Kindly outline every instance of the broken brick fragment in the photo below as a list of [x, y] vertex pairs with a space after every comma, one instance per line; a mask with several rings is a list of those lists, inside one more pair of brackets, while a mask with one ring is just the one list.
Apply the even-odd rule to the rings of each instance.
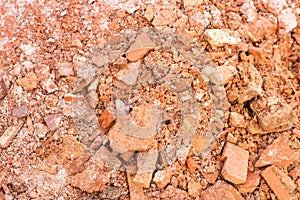
[[274, 171], [276, 175], [280, 180], [282, 184], [286, 187], [290, 194], [294, 193], [293, 192], [296, 188], [296, 186], [290, 176], [289, 176], [281, 170], [275, 166], [273, 166], [275, 165], [271, 166], [272, 170]]
[[252, 193], [256, 188], [260, 182], [260, 178], [259, 174], [253, 173], [248, 173], [247, 176], [246, 182], [242, 184], [238, 185], [237, 186], [238, 189], [240, 193]]
[[144, 188], [148, 188], [150, 187], [151, 179], [152, 181], [152, 176], [153, 172], [145, 172], [143, 173], [138, 173], [134, 176], [133, 181], [134, 183], [140, 187]]
[[195, 172], [195, 171], [198, 167], [198, 165], [196, 161], [193, 159], [195, 158], [189, 157], [186, 162], [187, 162], [187, 165], [191, 173]]
[[240, 184], [245, 182], [247, 177], [248, 163], [249, 156], [249, 152], [237, 146], [227, 142], [224, 148], [224, 151], [223, 156], [227, 158], [226, 159], [221, 172], [224, 178], [229, 181], [235, 184]]
[[274, 170], [274, 166], [270, 166], [272, 167], [269, 167], [262, 172], [262, 176], [266, 181], [269, 186], [275, 194], [279, 200], [286, 200], [291, 199], [291, 197], [289, 193], [287, 188], [285, 186], [281, 181], [280, 179], [276, 174]]
[[172, 174], [172, 170], [171, 169], [167, 167], [166, 169], [160, 170], [156, 172], [154, 176], [153, 181], [159, 188], [163, 188], [168, 185], [171, 179]]
[[25, 75], [25, 77], [21, 78], [16, 81], [21, 87], [23, 87], [24, 90], [29, 91], [34, 89], [37, 88], [38, 84], [38, 78], [34, 72], [30, 72]]
[[264, 131], [269, 132], [274, 132], [287, 130], [291, 128], [296, 121], [297, 119], [296, 115], [294, 111], [290, 106], [288, 103], [286, 103], [284, 99], [274, 92], [272, 91], [269, 92], [265, 94], [260, 98], [251, 102], [250, 105], [254, 112], [257, 116], [257, 120], [259, 125]]
[[282, 137], [279, 137], [269, 146], [264, 150], [263, 151], [260, 157], [256, 163], [255, 162], [255, 167], [262, 167], [267, 166], [273, 164], [279, 167], [286, 167], [293, 163], [297, 160], [299, 160], [299, 155], [291, 149], [290, 148], [287, 141]]
[[81, 172], [75, 174], [74, 176], [70, 176], [68, 180], [69, 184], [70, 184], [74, 187], [78, 187], [79, 188], [83, 191], [85, 191], [89, 193], [100, 191], [106, 183], [108, 183], [111, 177], [111, 173], [103, 170], [103, 167], [96, 162], [95, 160], [91, 159], [89, 159], [86, 164], [86, 168]]
[[224, 181], [220, 180], [219, 180], [212, 186], [203, 191], [202, 191], [200, 200], [214, 200], [218, 199], [227, 200], [243, 200], [243, 198], [239, 192], [232, 186]]
[[107, 109], [106, 109], [102, 112], [101, 116], [98, 119], [99, 124], [103, 133], [105, 133], [109, 130], [113, 123], [115, 119], [115, 116]]
[[155, 47], [155, 45], [149, 37], [147, 33], [141, 33], [136, 39], [136, 40], [130, 47], [126, 53], [126, 57], [128, 60], [133, 62], [138, 60], [144, 57], [149, 51]]
[[145, 139], [143, 138], [139, 138], [131, 136], [122, 131], [122, 128], [117, 124], [112, 127], [108, 134], [108, 138], [110, 141], [114, 146], [118, 146], [121, 150], [122, 152], [126, 152], [143, 151], [147, 150], [154, 146], [155, 146], [154, 138], [153, 137]]

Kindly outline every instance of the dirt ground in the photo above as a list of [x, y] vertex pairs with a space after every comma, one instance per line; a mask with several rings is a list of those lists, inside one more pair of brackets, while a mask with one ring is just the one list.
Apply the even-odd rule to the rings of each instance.
[[27, 0], [21, 1], [5, 0], [0, 3], [0, 200], [53, 199], [94, 199], [172, 199], [233, 200], [300, 199], [300, 2], [296, 0], [243, 0], [233, 1], [211, 0], [131, 0], [45, 1]]

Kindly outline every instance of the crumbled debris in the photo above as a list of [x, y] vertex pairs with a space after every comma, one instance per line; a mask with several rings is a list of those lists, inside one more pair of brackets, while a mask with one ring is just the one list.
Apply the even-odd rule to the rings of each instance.
[[[51, 199], [172, 199], [300, 199], [299, 152], [300, 143], [299, 122], [300, 72], [299, 55], [300, 49], [299, 2], [283, 0], [206, 1], [200, 0], [166, 1], [87, 1], [79, 3], [75, 1], [61, 2], [13, 1], [9, 0], [0, 5], [1, 36], [0, 43], [0, 144], [1, 148], [0, 199], [39, 199], [43, 197]], [[240, 161], [232, 155], [224, 159], [222, 152], [229, 142], [249, 153], [247, 176], [243, 184], [222, 181], [226, 176], [222, 172], [230, 160]], [[137, 174], [139, 152], [146, 153], [159, 150], [158, 156], [142, 164], [139, 158], [140, 171], [149, 171]], [[161, 37], [156, 33], [163, 32], [170, 37], [175, 31], [181, 34], [180, 38]], [[245, 171], [244, 167], [228, 174], [235, 176]], [[125, 115], [124, 123], [118, 121], [120, 113]], [[148, 27], [143, 34], [135, 34], [143, 27]], [[130, 43], [123, 42], [122, 33]], [[105, 115], [106, 108], [112, 116]]]

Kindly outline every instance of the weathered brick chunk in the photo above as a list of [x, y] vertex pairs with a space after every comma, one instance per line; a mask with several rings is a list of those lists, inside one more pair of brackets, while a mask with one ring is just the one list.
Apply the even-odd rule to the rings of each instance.
[[280, 180], [282, 184], [286, 187], [290, 194], [296, 189], [296, 185], [295, 185], [293, 180], [285, 173], [275, 166], [273, 166], [275, 165], [271, 166], [273, 171], [274, 171], [276, 175]]
[[221, 180], [219, 180], [212, 186], [205, 190], [201, 193], [201, 200], [218, 200], [216, 199], [225, 200], [243, 200], [243, 198], [239, 192], [232, 186]]
[[26, 76], [17, 80], [18, 85], [20, 85], [24, 90], [29, 91], [34, 89], [37, 88], [38, 84], [38, 79], [35, 73], [31, 72], [24, 75]]
[[278, 198], [280, 200], [287, 200], [291, 199], [291, 197], [287, 189], [283, 184], [280, 179], [276, 174], [273, 169], [274, 169], [273, 166], [271, 167], [269, 167], [262, 172], [262, 175], [264, 179], [265, 179], [267, 183]]
[[259, 126], [265, 131], [267, 132], [271, 132], [282, 131], [290, 129], [293, 125], [293, 124], [297, 119], [296, 115], [292, 108], [291, 108], [289, 104], [286, 103], [284, 99], [280, 97], [275, 93], [276, 94], [269, 92], [265, 94], [260, 98], [252, 102], [251, 103], [250, 105], [253, 110], [257, 116]]
[[87, 154], [85, 154], [72, 161], [67, 168], [68, 172], [68, 176], [69, 174], [70, 176], [75, 174], [78, 173], [82, 172], [85, 168], [84, 167], [84, 163], [85, 163], [89, 160], [90, 156]]
[[188, 183], [188, 194], [194, 198], [200, 195], [201, 189], [202, 191], [202, 186], [200, 182], [198, 181], [190, 180]]
[[152, 179], [152, 175], [154, 171], [158, 156], [158, 152], [156, 151], [157, 152], [140, 153], [138, 154], [137, 159], [137, 166], [138, 168], [137, 173], [134, 178], [133, 181], [138, 185], [145, 188], [149, 188], [150, 187], [150, 183]]
[[122, 152], [121, 153], [125, 152], [144, 151], [149, 149], [152, 147], [153, 147], [154, 138], [153, 137], [145, 139], [141, 138], [133, 137], [127, 134], [121, 130], [122, 128], [117, 124], [111, 129], [110, 130], [108, 136], [109, 139], [113, 145], [118, 146]]
[[269, 146], [263, 151], [259, 159], [255, 164], [256, 167], [261, 167], [273, 164], [279, 167], [286, 167], [293, 163], [297, 160], [299, 159], [299, 155], [295, 152], [291, 150], [289, 146], [287, 141], [283, 138], [279, 137]]
[[144, 188], [149, 188], [150, 186], [150, 184], [152, 177], [153, 172], [145, 172], [143, 173], [137, 173], [133, 179], [133, 182], [138, 186]]
[[237, 187], [240, 193], [251, 193], [255, 190], [258, 185], [260, 181], [260, 176], [258, 174], [254, 173], [248, 173], [247, 176], [246, 182], [243, 184], [238, 185]]
[[102, 113], [98, 120], [100, 126], [102, 131], [105, 133], [109, 130], [112, 125], [113, 121], [114, 123], [115, 118], [114, 116], [109, 110], [105, 109]]
[[86, 168], [81, 172], [69, 177], [69, 182], [72, 186], [80, 188], [82, 190], [90, 193], [100, 191], [104, 187], [106, 183], [108, 183], [110, 179], [111, 173], [109, 172], [104, 171], [102, 166], [98, 164], [95, 160], [91, 159], [89, 160], [88, 160], [86, 164]]
[[152, 42], [147, 33], [141, 33], [136, 39], [136, 40], [130, 47], [126, 53], [126, 58], [131, 61], [136, 61], [144, 57], [149, 51], [155, 47], [155, 44]]
[[153, 181], [159, 188], [163, 188], [169, 183], [171, 178], [172, 172], [170, 168], [168, 168], [166, 169], [157, 171], [154, 176]]
[[223, 156], [227, 158], [224, 164], [221, 172], [224, 178], [229, 181], [235, 184], [240, 184], [245, 182], [247, 177], [247, 170], [248, 166], [249, 152], [234, 145], [230, 143], [227, 143], [224, 149], [224, 151]]

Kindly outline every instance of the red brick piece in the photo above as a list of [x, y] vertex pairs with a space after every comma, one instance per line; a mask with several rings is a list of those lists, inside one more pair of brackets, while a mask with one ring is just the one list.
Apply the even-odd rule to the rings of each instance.
[[286, 187], [290, 194], [296, 189], [296, 185], [295, 185], [293, 180], [285, 173], [275, 166], [271, 166], [272, 168], [272, 169], [280, 180], [282, 184]]
[[224, 146], [224, 151], [223, 156], [227, 158], [225, 162], [222, 169], [222, 174], [225, 179], [235, 184], [240, 184], [245, 182], [247, 177], [247, 170], [248, 166], [249, 152], [241, 148], [236, 146], [231, 143], [227, 143], [225, 147]]
[[154, 176], [153, 181], [159, 188], [164, 188], [170, 181], [172, 174], [172, 170], [169, 168], [165, 168], [167, 169], [157, 171]]
[[252, 193], [256, 188], [260, 181], [260, 176], [258, 174], [254, 173], [248, 173], [247, 176], [246, 182], [243, 184], [238, 185], [237, 187], [240, 193]]
[[23, 87], [24, 90], [29, 91], [34, 89], [38, 87], [38, 78], [35, 73], [31, 72], [25, 75], [25, 77], [21, 78], [16, 81], [21, 87]]
[[150, 185], [152, 178], [153, 173], [151, 172], [146, 172], [142, 173], [138, 173], [134, 176], [133, 181], [137, 186], [145, 188], [149, 188], [150, 186]]
[[191, 173], [195, 172], [195, 171], [198, 167], [198, 165], [195, 160], [191, 157], [189, 157], [186, 162], [187, 162], [187, 165]]
[[200, 200], [220, 200], [243, 200], [243, 199], [240, 193], [232, 186], [221, 180], [219, 180], [212, 186], [202, 192]]
[[280, 200], [287, 200], [291, 199], [291, 197], [287, 189], [283, 184], [280, 179], [276, 174], [273, 169], [275, 167], [271, 166], [264, 170], [262, 173], [263, 178], [264, 178], [269, 186], [278, 198]]
[[110, 130], [108, 134], [108, 138], [112, 144], [118, 147], [124, 152], [144, 151], [149, 149], [154, 146], [155, 146], [155, 142], [153, 137], [151, 137], [146, 139], [134, 137], [131, 136], [122, 131], [122, 129], [119, 124], [115, 124]]
[[131, 61], [136, 61], [144, 57], [149, 51], [155, 47], [155, 43], [152, 42], [147, 33], [142, 33], [137, 37], [135, 42], [131, 45], [129, 49], [126, 53], [126, 58]]
[[297, 160], [299, 159], [299, 155], [295, 152], [291, 150], [289, 146], [287, 141], [283, 138], [279, 137], [269, 146], [262, 152], [262, 154], [257, 162], [255, 163], [255, 167], [261, 167], [274, 164], [275, 165], [283, 168], [288, 166], [293, 163]]
[[105, 133], [109, 130], [112, 125], [113, 121], [114, 123], [115, 118], [114, 116], [109, 110], [105, 109], [102, 113], [100, 117], [98, 119], [99, 125], [100, 123], [101, 130]]
[[94, 159], [89, 159], [86, 163], [86, 168], [81, 172], [69, 177], [68, 182], [74, 187], [80, 188], [83, 191], [85, 191], [89, 193], [96, 192], [100, 191], [101, 193], [102, 188], [104, 188], [106, 183], [108, 183], [111, 177], [111, 173], [103, 170], [103, 167], [98, 164], [97, 161], [93, 160]]

